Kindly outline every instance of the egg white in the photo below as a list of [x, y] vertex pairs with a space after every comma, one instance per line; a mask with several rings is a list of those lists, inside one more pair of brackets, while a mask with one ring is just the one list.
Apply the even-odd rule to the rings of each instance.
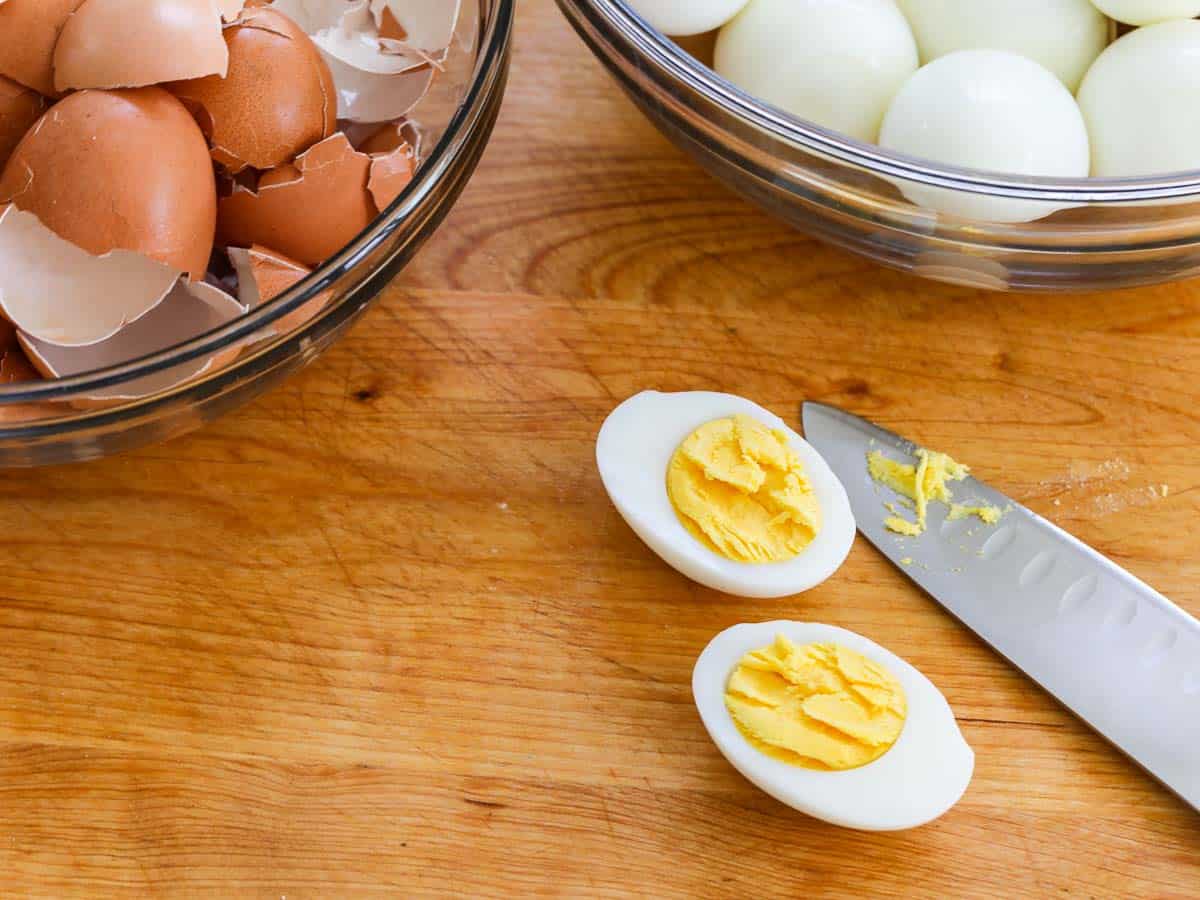
[[[946, 54], [924, 66], [899, 89], [884, 118], [879, 137], [879, 145], [915, 158], [970, 169], [1043, 177], [1085, 178], [1091, 168], [1088, 130], [1076, 100], [1053, 73], [1035, 61], [1004, 50], [969, 49]], [[1019, 223], [1042, 218], [1066, 207], [1052, 202], [998, 197], [952, 190], [894, 179], [907, 198], [915, 204], [957, 217], [1002, 223]]]
[[689, 36], [703, 33], [718, 28], [738, 14], [748, 0], [629, 0], [629, 5], [652, 26], [665, 34], [675, 36]]
[[[596, 456], [601, 478], [610, 498], [627, 523], [650, 548], [675, 569], [700, 584], [735, 595], [756, 598], [781, 597], [806, 591], [829, 578], [845, 560], [854, 539], [855, 522], [844, 487], [821, 456], [779, 417], [742, 397], [716, 392], [663, 393], [647, 390], [624, 401], [608, 416], [597, 437]], [[822, 525], [813, 541], [795, 558], [781, 562], [756, 564], [733, 561], [713, 551], [694, 537], [679, 520], [668, 497], [666, 483], [668, 465], [679, 444], [702, 424], [743, 413], [787, 435], [788, 446], [799, 456], [821, 509]]]
[[1068, 90], [1074, 91], [1092, 62], [1108, 43], [1109, 23], [1103, 13], [1089, 0], [973, 0], [969, 2], [938, 0], [897, 0], [897, 4], [911, 25], [924, 63], [959, 50], [985, 48], [1010, 51], [1037, 61], [1058, 76]]
[[1132, 25], [1141, 26], [1172, 20], [1191, 19], [1200, 14], [1200, 0], [1090, 0], [1105, 14], [1118, 21]]
[[[717, 635], [702, 652], [693, 670], [693, 695], [704, 726], [721, 753], [747, 779], [775, 799], [806, 814], [838, 826], [868, 831], [893, 831], [916, 827], [932, 821], [953, 807], [964, 794], [974, 771], [974, 752], [965, 741], [945, 697], [920, 671], [873, 641], [845, 629], [823, 624], [789, 621], [735, 625]], [[724, 704], [727, 679], [744, 654], [771, 645], [779, 633], [798, 644], [835, 643], [851, 649], [886, 667], [905, 689], [908, 713], [898, 740], [882, 757], [860, 768], [842, 771], [817, 771], [794, 766], [763, 754], [744, 738]]]
[[1200, 167], [1200, 126], [1194, 113], [1200, 99], [1200, 73], [1195, 62], [1200, 52], [1200, 22], [1189, 19], [1142, 27], [1121, 37], [1101, 54], [1085, 77], [1077, 96], [1092, 142], [1092, 175], [1098, 177], [1126, 177], [1180, 172]]
[[918, 50], [910, 26], [892, 0], [751, 0], [741, 12], [721, 29], [714, 50], [714, 69], [718, 74], [753, 96], [818, 125], [872, 143], [891, 98], [918, 66]]

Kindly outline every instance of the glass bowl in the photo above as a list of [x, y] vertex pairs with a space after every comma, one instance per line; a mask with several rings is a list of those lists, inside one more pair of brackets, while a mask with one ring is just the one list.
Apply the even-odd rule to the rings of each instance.
[[[69, 378], [0, 386], [0, 466], [28, 466], [87, 460], [167, 439], [194, 429], [247, 402], [318, 357], [356, 321], [380, 291], [412, 257], [443, 220], [473, 172], [493, 129], [506, 84], [515, 0], [465, 0], [453, 51], [429, 96], [417, 111], [425, 142], [425, 160], [401, 195], [359, 236], [295, 287], [225, 326], [171, 348], [119, 366]], [[105, 408], [85, 408], [90, 393], [122, 385], [243, 343], [323, 294], [328, 300], [318, 314], [289, 331], [251, 346], [229, 364], [167, 390]]]
[[[1008, 176], [934, 164], [863, 143], [796, 118], [741, 91], [641, 19], [623, 0], [556, 0], [587, 45], [659, 130], [721, 181], [766, 210], [814, 236], [884, 264], [939, 280], [999, 290], [1075, 291], [1140, 285], [1181, 279], [1200, 273], [1200, 170], [1142, 179], [1047, 179]], [[984, 209], [1009, 222], [962, 218], [909, 203], [901, 189], [943, 209]]]

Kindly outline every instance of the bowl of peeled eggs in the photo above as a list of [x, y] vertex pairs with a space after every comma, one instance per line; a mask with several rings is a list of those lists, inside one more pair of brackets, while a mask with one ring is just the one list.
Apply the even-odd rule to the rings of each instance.
[[621, 86], [662, 132], [723, 183], [770, 212], [813, 236], [887, 265], [937, 280], [997, 290], [1081, 291], [1173, 281], [1200, 273], [1200, 48], [1200, 0], [612, 0], [558, 0], [562, 11]]
[[435, 4], [380, 0], [0, 0], [0, 466], [38, 465], [89, 459], [174, 437], [242, 405], [316, 358], [350, 327], [441, 223], [475, 169], [498, 113], [507, 77], [514, 0], [449, 0]]

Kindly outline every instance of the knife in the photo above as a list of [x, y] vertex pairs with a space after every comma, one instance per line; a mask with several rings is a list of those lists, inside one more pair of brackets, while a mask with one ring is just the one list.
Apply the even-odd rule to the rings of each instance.
[[930, 504], [927, 531], [918, 538], [904, 538], [885, 529], [883, 503], [895, 497], [868, 475], [866, 456], [872, 449], [909, 463], [917, 445], [854, 415], [824, 404], [804, 403], [802, 414], [805, 436], [830, 465], [846, 489], [861, 534], [934, 599], [993, 648], [1196, 810], [1200, 812], [1200, 622], [1107, 558], [1032, 511], [972, 477], [954, 484], [955, 501], [997, 506], [1008, 512], [992, 527], [971, 518], [948, 522], [944, 504]]

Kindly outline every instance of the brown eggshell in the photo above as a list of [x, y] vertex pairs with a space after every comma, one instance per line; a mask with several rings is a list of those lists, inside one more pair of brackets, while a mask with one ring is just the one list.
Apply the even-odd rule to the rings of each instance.
[[86, 91], [74, 93], [52, 107], [22, 139], [0, 175], [0, 203], [10, 201], [19, 208], [35, 213], [53, 232], [96, 256], [115, 249], [133, 250], [201, 279], [206, 271], [212, 247], [216, 213], [216, 188], [208, 148], [196, 123], [180, 102], [159, 87], [116, 91]]
[[263, 170], [281, 165], [334, 132], [336, 125], [336, 93], [331, 73], [311, 39], [289, 19], [274, 9], [249, 7], [223, 32], [229, 55], [228, 74], [174, 83], [168, 88], [195, 112], [211, 143], [213, 159], [235, 172], [249, 166]]
[[[45, 343], [19, 331], [18, 338], [30, 361], [47, 377], [67, 377], [117, 365], [179, 344], [226, 324], [245, 312], [244, 307], [229, 295], [205, 282], [190, 283], [181, 280], [156, 308], [103, 342], [84, 347], [63, 347]], [[100, 389], [73, 404], [86, 407], [142, 397], [170, 389], [210, 370], [225, 365], [238, 355], [243, 345], [239, 343], [225, 347], [212, 357], [199, 357], [122, 384]]]
[[0, 212], [0, 314], [19, 329], [48, 342], [71, 347], [100, 343], [153, 309], [179, 280], [180, 271], [135, 252], [120, 249], [97, 257], [55, 234], [34, 215], [7, 204]]
[[57, 90], [96, 88], [136, 87], [183, 79], [227, 74], [228, 52], [222, 33], [222, 17], [213, 0], [157, 0], [153, 4], [138, 0], [85, 0], [64, 26], [54, 52], [54, 81]]
[[[15, 328], [0, 319], [0, 388], [10, 385], [41, 380], [42, 376], [33, 367], [18, 344]], [[59, 415], [63, 412], [58, 406], [48, 403], [24, 403], [20, 404], [0, 404], [0, 423], [14, 423]]]
[[403, 145], [389, 152], [372, 157], [368, 183], [368, 187], [377, 207], [381, 212], [394, 201], [411, 181], [414, 173], [414, 157], [412, 148], [407, 145]]
[[[275, 251], [257, 245], [248, 249], [233, 247], [228, 248], [228, 256], [238, 275], [238, 298], [251, 310], [282, 294], [311, 273], [309, 268]], [[315, 316], [328, 302], [330, 294], [327, 290], [274, 323], [269, 336], [288, 333]]]
[[46, 106], [46, 100], [36, 91], [0, 76], [0, 170], [23, 136], [42, 114]]
[[260, 178], [256, 193], [236, 184], [231, 194], [220, 199], [218, 214], [218, 241], [226, 245], [247, 247], [257, 244], [274, 248], [279, 252], [307, 265], [316, 265], [339, 250], [373, 220], [377, 211], [367, 187], [371, 158], [354, 150], [344, 134], [339, 132], [318, 144], [291, 163], [266, 172]]
[[32, 88], [45, 96], [56, 97], [53, 74], [53, 53], [60, 33], [69, 16], [80, 6], [83, 0], [7, 0], [0, 4], [0, 75]]

